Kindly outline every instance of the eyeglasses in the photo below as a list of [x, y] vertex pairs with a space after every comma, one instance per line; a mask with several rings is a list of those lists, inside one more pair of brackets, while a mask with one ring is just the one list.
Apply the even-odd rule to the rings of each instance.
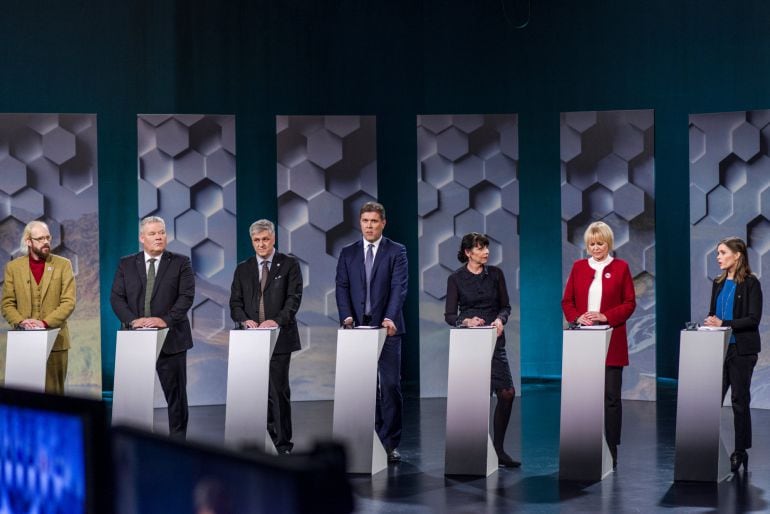
[[31, 240], [39, 243], [40, 242], [49, 242], [53, 239], [52, 238], [49, 234], [49, 236], [43, 236], [35, 238], [31, 237], [30, 238]]

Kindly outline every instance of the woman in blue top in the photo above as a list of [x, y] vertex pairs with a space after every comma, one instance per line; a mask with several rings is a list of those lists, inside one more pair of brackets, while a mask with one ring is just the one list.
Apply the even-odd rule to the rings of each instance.
[[736, 472], [742, 466], [747, 470], [748, 456], [746, 450], [752, 446], [752, 438], [750, 408], [750, 388], [753, 371], [761, 348], [759, 329], [763, 303], [760, 281], [752, 274], [749, 264], [746, 242], [737, 237], [729, 237], [719, 242], [717, 249], [717, 261], [722, 272], [714, 281], [712, 291], [709, 314], [703, 324], [713, 327], [725, 326], [733, 330], [726, 354], [723, 369], [723, 400], [728, 388], [731, 388], [731, 398], [734, 417], [735, 449], [730, 458], [732, 471]]

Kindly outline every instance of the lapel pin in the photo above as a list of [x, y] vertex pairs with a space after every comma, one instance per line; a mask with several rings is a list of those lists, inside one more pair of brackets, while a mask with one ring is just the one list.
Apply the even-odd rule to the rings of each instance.
[[54, 268], [50, 266], [46, 269], [48, 269], [48, 271], [52, 271], [53, 269]]
[[608, 271], [608, 273], [605, 273], [605, 278], [609, 279], [610, 277], [611, 279], [611, 275]]

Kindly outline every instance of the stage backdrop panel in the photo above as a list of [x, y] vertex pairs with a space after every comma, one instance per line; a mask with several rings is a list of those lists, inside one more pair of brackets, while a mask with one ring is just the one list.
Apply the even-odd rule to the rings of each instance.
[[447, 393], [449, 327], [444, 320], [447, 277], [462, 265], [456, 258], [462, 236], [470, 232], [486, 233], [490, 239], [490, 264], [500, 267], [505, 275], [512, 309], [510, 318], [505, 328], [507, 352], [516, 391], [520, 395], [519, 240], [518, 223], [519, 207], [517, 171], [518, 165], [518, 122], [516, 114], [489, 114], [485, 115], [422, 115], [417, 117], [418, 162], [417, 167], [420, 288], [420, 389], [422, 397], [445, 397]]
[[[0, 119], [0, 264], [4, 270], [6, 263], [20, 255], [20, 239], [25, 225], [32, 220], [42, 220], [48, 224], [52, 237], [52, 253], [71, 259], [75, 275], [77, 294], [76, 309], [68, 321], [71, 339], [66, 386], [68, 394], [101, 397], [100, 303], [99, 283], [97, 135], [96, 114], [1, 114]], [[0, 374], [4, 374], [6, 334], [0, 334]], [[3, 319], [1, 329], [9, 328]]]
[[[189, 256], [196, 274], [196, 292], [194, 303], [189, 313], [192, 325], [194, 348], [188, 352], [188, 392], [190, 405], [224, 404], [226, 393], [227, 348], [229, 330], [234, 326], [229, 313], [230, 287], [236, 264], [236, 172], [235, 117], [231, 115], [138, 115], [139, 218], [155, 215], [165, 219], [168, 238], [168, 250]], [[127, 224], [125, 237], [138, 237], [138, 226]], [[156, 390], [156, 406], [165, 404], [159, 386]]]
[[574, 261], [587, 257], [583, 236], [588, 225], [595, 221], [604, 221], [613, 229], [615, 241], [615, 256], [628, 262], [636, 290], [636, 310], [627, 323], [630, 364], [623, 376], [623, 399], [656, 400], [655, 329], [654, 146], [654, 110], [634, 111], [593, 111], [560, 113], [561, 194], [563, 250], [563, 278], [565, 284]]
[[[303, 350], [294, 354], [291, 369], [292, 400], [333, 399], [337, 331], [339, 324], [335, 295], [336, 263], [342, 248], [362, 237], [359, 222], [359, 210], [363, 203], [377, 199], [376, 120], [375, 116], [276, 116], [277, 151], [278, 243], [279, 250], [299, 258], [304, 284], [302, 303], [297, 316]], [[386, 210], [397, 209], [397, 205], [385, 206]], [[383, 235], [389, 235], [386, 227]]]
[[[720, 274], [716, 259], [716, 247], [720, 239], [730, 236], [739, 236], [747, 242], [749, 260], [752, 270], [760, 279], [765, 290], [763, 310], [764, 314], [760, 328], [762, 341], [770, 341], [770, 296], [767, 279], [770, 274], [770, 140], [770, 110], [732, 112], [689, 115], [690, 178], [690, 195], [691, 319], [701, 323], [708, 313], [713, 279]], [[770, 354], [761, 351], [754, 373], [751, 390], [753, 408], [770, 408]]]

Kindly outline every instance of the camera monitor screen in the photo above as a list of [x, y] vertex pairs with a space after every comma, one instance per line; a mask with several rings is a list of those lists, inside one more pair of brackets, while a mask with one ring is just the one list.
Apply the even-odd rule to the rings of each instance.
[[39, 513], [91, 513], [102, 512], [98, 498], [100, 488], [96, 483], [102, 477], [99, 461], [105, 457], [106, 446], [98, 447], [104, 440], [104, 410], [99, 402], [4, 389], [0, 389], [0, 513], [28, 514]]

